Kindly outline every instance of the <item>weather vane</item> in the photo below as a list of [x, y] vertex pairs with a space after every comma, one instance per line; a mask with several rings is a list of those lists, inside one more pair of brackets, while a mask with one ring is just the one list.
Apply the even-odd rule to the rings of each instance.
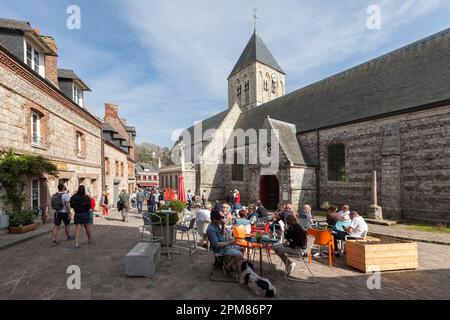
[[258, 9], [254, 8], [253, 11], [254, 9], [253, 19], [254, 17], [254, 29], [256, 32], [257, 23], [257, 19], [259, 19], [257, 15], [256, 14]]

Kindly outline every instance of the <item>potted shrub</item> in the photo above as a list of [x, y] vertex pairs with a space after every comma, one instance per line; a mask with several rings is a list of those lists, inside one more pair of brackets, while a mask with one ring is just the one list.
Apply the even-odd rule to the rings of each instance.
[[[0, 215], [0, 226], [3, 226], [9, 219], [9, 225], [14, 232], [22, 232], [38, 226], [33, 224], [34, 220], [34, 212], [29, 210], [23, 211], [23, 206], [25, 202], [24, 189], [25, 185], [22, 178], [41, 177], [58, 177], [58, 169], [51, 161], [43, 157], [25, 154], [20, 156], [11, 151], [0, 155], [0, 199], [4, 204], [4, 210], [9, 217], [7, 218]], [[23, 228], [22, 231], [14, 228]]]
[[[153, 229], [153, 233], [154, 237], [162, 237], [160, 223], [161, 220], [162, 224], [162, 229], [165, 235], [167, 226], [167, 213], [169, 213], [169, 245], [173, 245], [175, 238], [175, 232], [174, 228], [176, 224], [180, 221], [180, 217], [186, 206], [183, 202], [176, 200], [170, 202], [170, 204], [165, 205], [160, 208], [161, 209], [154, 214], [157, 216], [152, 216]], [[164, 246], [166, 244], [161, 241]], [[157, 218], [158, 215], [161, 219]]]
[[35, 215], [33, 210], [24, 210], [19, 213], [15, 212], [9, 214], [10, 227], [9, 225], [9, 233], [14, 234], [22, 234], [28, 232], [33, 231], [37, 228], [39, 224], [34, 222], [36, 216]]

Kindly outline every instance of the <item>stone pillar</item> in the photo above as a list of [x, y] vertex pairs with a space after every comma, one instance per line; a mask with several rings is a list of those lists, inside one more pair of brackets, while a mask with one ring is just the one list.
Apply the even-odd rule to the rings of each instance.
[[377, 172], [378, 171], [374, 170], [373, 175], [373, 179], [372, 190], [373, 194], [372, 195], [373, 199], [373, 203], [369, 208], [367, 216], [368, 218], [373, 219], [382, 220], [383, 218], [382, 209], [378, 204], [378, 198], [377, 191], [378, 193], [377, 182]]
[[385, 134], [383, 139], [383, 143], [381, 157], [381, 202], [384, 212], [385, 217], [396, 221], [401, 220], [401, 161], [400, 142], [399, 125], [390, 125], [385, 128]]

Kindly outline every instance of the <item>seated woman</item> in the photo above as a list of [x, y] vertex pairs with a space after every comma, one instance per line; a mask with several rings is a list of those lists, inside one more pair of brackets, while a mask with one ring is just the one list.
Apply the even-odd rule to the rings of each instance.
[[341, 209], [341, 210], [336, 217], [337, 222], [336, 223], [336, 230], [341, 231], [345, 231], [343, 230], [351, 225], [350, 211], [350, 207], [348, 205], [344, 205]]
[[289, 259], [285, 254], [290, 254], [297, 255], [296, 249], [306, 249], [307, 241], [307, 234], [303, 228], [299, 224], [294, 216], [291, 215], [286, 217], [286, 228], [285, 237], [287, 241], [283, 243], [275, 244], [272, 248], [275, 252], [282, 260], [286, 267], [286, 271], [287, 275], [291, 274], [296, 265], [296, 264]]
[[331, 227], [335, 227], [338, 220], [337, 220], [339, 215], [338, 214], [338, 210], [335, 206], [331, 206], [328, 210], [327, 217], [327, 224]]
[[231, 271], [233, 265], [238, 264], [242, 261], [243, 254], [238, 246], [236, 246], [234, 241], [227, 241], [226, 237], [224, 236], [223, 229], [226, 221], [223, 212], [213, 211], [211, 214], [211, 222], [207, 230], [207, 235], [210, 242], [211, 247], [215, 253], [225, 256], [226, 260], [229, 260], [224, 262], [224, 269], [227, 273]]

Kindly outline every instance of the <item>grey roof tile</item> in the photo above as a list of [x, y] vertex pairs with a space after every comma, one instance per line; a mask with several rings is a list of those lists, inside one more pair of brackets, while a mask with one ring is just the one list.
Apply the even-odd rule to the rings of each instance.
[[252, 36], [232, 71], [229, 78], [251, 64], [257, 61], [266, 65], [284, 74], [285, 73], [273, 56], [263, 41], [260, 37], [258, 33], [255, 32]]
[[82, 85], [84, 91], [91, 91], [91, 89], [83, 82], [79, 76], [75, 74], [73, 70], [67, 69], [58, 69], [58, 78], [61, 79], [69, 79], [77, 81]]

